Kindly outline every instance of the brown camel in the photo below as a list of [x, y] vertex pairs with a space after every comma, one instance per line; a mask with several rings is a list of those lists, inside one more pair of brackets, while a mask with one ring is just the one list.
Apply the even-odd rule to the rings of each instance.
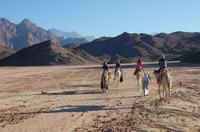
[[[166, 101], [168, 99], [170, 99], [170, 95], [172, 84], [172, 78], [170, 72], [166, 67], [161, 73], [162, 73], [162, 75], [157, 71], [159, 70], [154, 70], [154, 72], [153, 72], [157, 80], [158, 88], [159, 88], [158, 91], [160, 98], [161, 101], [162, 99]], [[163, 97], [161, 97], [161, 88], [163, 92]]]
[[139, 92], [140, 88], [141, 90], [142, 84], [142, 80], [144, 76], [144, 71], [140, 69], [140, 70], [137, 71], [133, 74], [136, 75], [137, 83], [138, 88], [137, 86]]

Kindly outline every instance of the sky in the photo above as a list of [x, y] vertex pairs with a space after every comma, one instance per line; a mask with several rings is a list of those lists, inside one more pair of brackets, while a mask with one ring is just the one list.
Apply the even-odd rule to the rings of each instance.
[[135, 33], [150, 33], [148, 34], [164, 32], [168, 33], [177, 31], [200, 32], [200, 0], [1, 0], [0, 9], [0, 16], [7, 19], [16, 24], [21, 22], [25, 18], [29, 19], [41, 27], [47, 29], [56, 28], [65, 31], [75, 31], [83, 35], [91, 35], [96, 37], [105, 36], [115, 36], [120, 34], [124, 32]]

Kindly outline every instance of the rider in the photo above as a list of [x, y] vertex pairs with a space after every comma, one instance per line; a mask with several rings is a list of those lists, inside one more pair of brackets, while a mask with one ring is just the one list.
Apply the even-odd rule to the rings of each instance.
[[136, 66], [136, 68], [134, 74], [135, 76], [137, 72], [141, 70], [142, 70], [143, 65], [140, 59], [138, 59]]
[[[115, 76], [118, 68], [121, 72], [120, 82], [124, 81], [123, 80], [123, 74], [120, 63], [120, 60], [117, 60], [116, 63], [115, 72]], [[115, 78], [114, 79], [115, 81]]]
[[108, 86], [105, 82], [105, 76], [104, 78], [105, 73], [109, 73], [107, 63], [105, 60], [102, 67], [103, 69], [103, 73], [101, 79], [101, 89], [108, 89]]
[[108, 71], [108, 69], [107, 62], [104, 62], [103, 65], [103, 69], [104, 71]]
[[167, 62], [165, 58], [165, 54], [164, 56], [163, 54], [159, 60], [159, 68], [158, 72], [160, 76], [159, 77], [160, 80], [162, 80], [162, 74], [164, 69], [167, 68]]
[[115, 72], [118, 68], [122, 71], [120, 63], [119, 59], [118, 61], [117, 59], [116, 63]]

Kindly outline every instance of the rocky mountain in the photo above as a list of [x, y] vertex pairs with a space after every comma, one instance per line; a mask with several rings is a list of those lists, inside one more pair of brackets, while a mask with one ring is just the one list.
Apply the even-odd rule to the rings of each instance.
[[106, 55], [111, 57], [109, 58], [112, 58], [117, 55], [118, 55], [129, 60], [133, 60], [138, 58], [139, 57], [143, 59], [144, 60], [156, 60], [161, 54], [165, 54], [171, 59], [196, 51], [200, 51], [200, 33], [179, 32], [169, 33], [171, 34], [162, 33], [154, 35], [144, 34], [135, 34], [125, 33], [127, 32], [123, 33], [118, 36], [110, 38], [111, 37], [103, 37], [95, 40], [89, 43], [84, 43], [78, 47], [86, 51], [94, 56], [101, 57], [99, 56]]
[[78, 48], [80, 48], [95, 56], [100, 56], [104, 54], [108, 55], [112, 58], [116, 55], [118, 55], [124, 58], [131, 58], [139, 56], [143, 57], [147, 56], [149, 57], [158, 55], [162, 54], [162, 51], [152, 46], [145, 42], [140, 40], [139, 36], [136, 34], [123, 33], [123, 34], [113, 38], [109, 38], [105, 37], [101, 38], [95, 40], [90, 43], [83, 44]]
[[[78, 45], [84, 43], [89, 42], [84, 38], [83, 38], [75, 32], [68, 33], [72, 36], [70, 36], [70, 38], [66, 38], [55, 36], [53, 33], [38, 26], [34, 23], [27, 19], [24, 19], [21, 23], [17, 24], [14, 24], [7, 20], [3, 18], [0, 18], [0, 43], [8, 47], [10, 47], [14, 49], [16, 51], [18, 51], [26, 47], [28, 47], [34, 44], [35, 44], [48, 40], [52, 39], [59, 43], [63, 44], [64, 45], [70, 43], [74, 43]], [[79, 38], [72, 38], [71, 37], [75, 37], [75, 36]]]
[[25, 18], [22, 22], [17, 25], [16, 26], [17, 33], [17, 37], [13, 38], [13, 43], [14, 49], [18, 51], [19, 50], [25, 47], [27, 47], [40, 42], [43, 41], [45, 41], [51, 39], [57, 40], [57, 38], [52, 34], [48, 32], [44, 29], [31, 22], [30, 20], [26, 19]]
[[1, 44], [9, 47], [13, 47], [13, 38], [17, 36], [17, 32], [15, 26], [16, 25], [3, 18], [0, 18], [0, 42]]
[[45, 40], [53, 39], [57, 40], [55, 36], [44, 29], [31, 22], [30, 20], [26, 19], [25, 19], [20, 23], [16, 25], [3, 18], [0, 18], [0, 43], [9, 47], [11, 47], [15, 50], [17, 51], [25, 47], [27, 47]]
[[[63, 46], [64, 45], [71, 44], [75, 45], [73, 49], [77, 46], [79, 46], [78, 48], [83, 50], [101, 59], [102, 60], [106, 60], [110, 62], [114, 61], [119, 57], [125, 62], [129, 62], [138, 58], [139, 57], [144, 60], [149, 61], [153, 60], [157, 60], [161, 54], [166, 54], [168, 59], [174, 59], [186, 56], [192, 52], [196, 52], [200, 51], [200, 33], [196, 32], [175, 32], [167, 34], [168, 33], [156, 33], [155, 35], [145, 34], [144, 33], [138, 34], [135, 33], [131, 34], [125, 32], [115, 37], [103, 37], [96, 39], [89, 43], [88, 40], [75, 32], [68, 33], [68, 37], [70, 36], [70, 38], [65, 38], [62, 34], [66, 35], [66, 32], [64, 32], [54, 29], [55, 33], [60, 35], [56, 35], [52, 31], [44, 29], [38, 26], [27, 19], [24, 19], [20, 24], [14, 24], [3, 18], [0, 18], [0, 43], [6, 47], [13, 48], [16, 52], [26, 47], [32, 46], [34, 44], [38, 43], [52, 39]], [[89, 38], [92, 40], [92, 36], [86, 36]], [[72, 49], [70, 46], [68, 48]]]
[[51, 40], [43, 42], [33, 45], [27, 48], [25, 48], [10, 56], [0, 61], [0, 65], [3, 66], [34, 66], [53, 65], [65, 64], [72, 65], [77, 65], [86, 64], [97, 63], [100, 61], [99, 60], [83, 51], [77, 48], [73, 49], [69, 48], [64, 48], [55, 42]]

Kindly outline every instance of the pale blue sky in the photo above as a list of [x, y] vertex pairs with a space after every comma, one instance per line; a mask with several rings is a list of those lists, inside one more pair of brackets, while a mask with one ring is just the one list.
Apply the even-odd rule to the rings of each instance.
[[93, 35], [97, 37], [102, 36], [114, 36], [118, 35], [123, 32], [138, 33], [170, 32], [179, 31], [189, 31], [191, 32], [196, 31], [200, 32], [200, 0], [1, 0], [0, 9], [0, 17], [8, 18], [11, 22], [18, 23], [25, 18], [29, 19], [38, 25], [46, 29], [53, 28], [60, 29], [66, 31], [76, 31], [83, 35]]

